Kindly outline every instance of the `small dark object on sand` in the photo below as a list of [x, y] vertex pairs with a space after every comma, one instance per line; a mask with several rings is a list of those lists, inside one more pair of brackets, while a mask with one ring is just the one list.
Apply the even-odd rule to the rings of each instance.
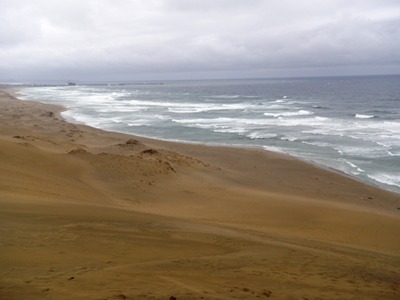
[[158, 153], [158, 151], [154, 149], [149, 149], [142, 151], [141, 154], [148, 154], [153, 155]]
[[130, 140], [126, 141], [126, 144], [129, 145], [136, 145], [140, 144], [140, 142], [134, 139], [128, 139]]

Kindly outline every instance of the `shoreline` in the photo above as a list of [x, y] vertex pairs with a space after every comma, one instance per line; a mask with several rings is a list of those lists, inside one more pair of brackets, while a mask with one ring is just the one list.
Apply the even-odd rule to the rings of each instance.
[[[68, 111], [68, 108], [55, 104], [49, 104], [58, 106], [61, 108], [59, 117], [70, 123], [78, 125], [82, 125], [91, 127], [108, 132], [113, 133], [130, 135], [139, 138], [163, 142], [170, 143], [204, 146], [207, 147], [220, 147], [248, 149], [261, 150], [272, 153], [293, 158], [303, 162], [340, 175], [370, 186], [376, 188], [392, 193], [396, 194], [400, 196], [400, 191], [398, 186], [385, 183], [374, 180], [367, 176], [370, 179], [360, 178], [353, 174], [319, 163], [315, 161], [304, 158], [284, 152], [267, 149], [267, 146], [260, 145], [228, 144], [194, 142], [190, 141], [169, 139], [165, 139], [158, 137], [147, 136], [121, 131], [111, 131], [80, 122], [69, 119], [62, 116], [62, 113]], [[18, 99], [18, 87], [9, 87], [9, 91], [11, 95]], [[28, 99], [23, 101], [33, 101]], [[38, 101], [40, 103], [47, 104], [42, 102]]]
[[400, 228], [400, 198], [397, 194], [380, 189], [290, 156], [265, 150], [177, 143], [105, 131], [84, 125], [70, 123], [61, 117], [62, 107], [17, 99], [0, 90], [0, 212], [3, 238], [0, 250], [0, 299], [36, 299], [46, 297], [53, 299], [166, 299], [173, 296], [179, 299], [252, 299], [270, 297], [281, 299], [306, 298], [343, 299], [358, 297], [366, 299], [395, 299], [400, 297], [400, 241], [396, 238]]
[[[93, 130], [100, 132], [106, 136], [115, 137], [122, 140], [126, 138], [137, 140], [145, 145], [166, 150], [179, 152], [190, 157], [194, 154], [194, 158], [201, 160], [203, 152], [214, 154], [221, 151], [236, 152], [240, 155], [248, 156], [258, 154], [263, 158], [273, 158], [289, 164], [293, 163], [298, 164], [300, 168], [311, 169], [319, 173], [330, 175], [350, 184], [354, 183], [360, 185], [361, 189], [374, 190], [393, 196], [399, 200], [399, 210], [400, 208], [400, 194], [393, 191], [384, 189], [377, 185], [370, 184], [339, 170], [308, 161], [299, 157], [284, 153], [268, 150], [261, 146], [247, 147], [243, 146], [215, 145], [192, 142], [174, 141], [160, 139], [121, 132], [115, 131], [108, 131], [82, 123], [70, 122], [62, 116], [62, 112], [69, 110], [61, 105], [50, 104], [29, 100], [24, 100], [18, 99], [14, 88], [10, 88], [15, 91], [3, 90], [16, 100], [36, 104], [42, 105], [49, 108], [54, 113], [56, 117], [60, 119], [67, 124], [78, 127], [82, 127], [90, 131]], [[380, 209], [380, 213], [389, 214], [395, 216], [399, 216], [398, 212], [394, 210]], [[363, 201], [356, 204], [357, 208], [362, 210]], [[367, 196], [365, 197], [361, 196], [360, 199], [364, 200], [371, 197]], [[222, 167], [230, 169], [229, 164]], [[347, 205], [352, 205], [355, 203], [341, 203]], [[208, 155], [206, 159], [211, 159]], [[220, 155], [217, 159], [221, 159]], [[217, 163], [214, 159], [213, 163]], [[278, 193], [283, 192], [279, 190]]]

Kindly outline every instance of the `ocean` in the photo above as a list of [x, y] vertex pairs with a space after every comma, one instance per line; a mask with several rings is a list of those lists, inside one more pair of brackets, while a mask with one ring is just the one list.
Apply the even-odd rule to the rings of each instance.
[[400, 76], [365, 76], [361, 77], [342, 77], [232, 80], [177, 81], [123, 84], [25, 87], [19, 90], [19, 98], [62, 105], [68, 109], [62, 114], [68, 121], [86, 124], [97, 128], [166, 140], [217, 145], [248, 147], [261, 147], [267, 150], [285, 153], [316, 164], [343, 172], [364, 182], [392, 191], [400, 193]]

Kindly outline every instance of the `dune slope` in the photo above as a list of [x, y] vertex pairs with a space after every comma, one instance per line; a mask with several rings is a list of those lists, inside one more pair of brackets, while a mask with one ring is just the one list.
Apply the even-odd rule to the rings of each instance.
[[343, 176], [288, 157], [255, 149], [239, 149], [170, 143], [103, 131], [85, 126], [68, 123], [60, 117], [61, 108], [17, 99], [0, 90], [0, 299], [175, 299], [400, 299], [400, 238], [399, 195], [380, 190]]

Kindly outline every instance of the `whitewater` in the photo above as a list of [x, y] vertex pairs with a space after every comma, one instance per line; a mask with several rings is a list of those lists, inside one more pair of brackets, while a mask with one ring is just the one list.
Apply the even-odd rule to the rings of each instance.
[[114, 131], [173, 141], [246, 147], [258, 147], [291, 155], [313, 163], [340, 171], [367, 183], [400, 193], [400, 76], [365, 76], [356, 77], [230, 80], [184, 81], [171, 81], [160, 83], [79, 84], [75, 86], [48, 86], [24, 87], [19, 90], [19, 98], [61, 105], [68, 109], [62, 114], [67, 120], [88, 125], [110, 131]]

